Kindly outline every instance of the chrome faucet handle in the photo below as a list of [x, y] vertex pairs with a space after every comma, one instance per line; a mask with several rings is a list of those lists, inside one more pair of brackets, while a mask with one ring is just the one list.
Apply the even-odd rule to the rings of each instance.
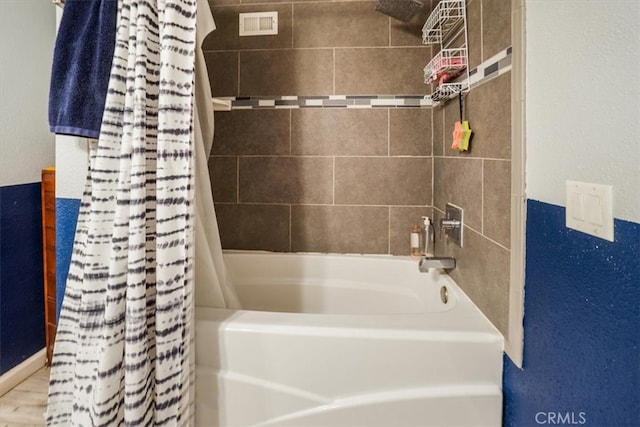
[[456, 219], [441, 219], [440, 222], [440, 226], [441, 230], [445, 231], [448, 230], [456, 229], [460, 228], [462, 222]]

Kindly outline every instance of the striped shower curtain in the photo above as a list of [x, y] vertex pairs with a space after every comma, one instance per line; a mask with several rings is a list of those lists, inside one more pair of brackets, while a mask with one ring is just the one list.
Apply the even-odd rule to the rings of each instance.
[[90, 143], [89, 173], [81, 205], [69, 275], [59, 322], [51, 371], [47, 424], [70, 426], [157, 425], [188, 425], [193, 423], [194, 387], [193, 325], [194, 265], [194, 213], [193, 106], [196, 0], [119, 0], [116, 46], [99, 140]]

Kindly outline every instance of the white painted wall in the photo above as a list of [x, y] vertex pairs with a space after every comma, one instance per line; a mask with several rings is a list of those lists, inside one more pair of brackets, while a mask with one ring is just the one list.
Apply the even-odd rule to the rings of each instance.
[[41, 168], [54, 165], [54, 137], [48, 130], [48, 96], [55, 31], [55, 6], [48, 2], [40, 0], [0, 0], [0, 186], [5, 186], [37, 182], [41, 181]]
[[526, 0], [526, 173], [528, 198], [565, 207], [565, 180], [575, 180], [614, 186], [614, 218], [640, 222], [640, 31], [640, 0], [595, 1], [587, 0]]
[[85, 183], [88, 169], [88, 143], [87, 139], [74, 136], [60, 135], [56, 135], [55, 139], [56, 151], [55, 155], [56, 171], [56, 198], [78, 199], [82, 198]]
[[[55, 140], [56, 188], [56, 198], [81, 199], [83, 192], [88, 169], [88, 144], [86, 139], [81, 137], [65, 135], [56, 135]], [[56, 32], [59, 25], [63, 12], [63, 8], [56, 7]]]

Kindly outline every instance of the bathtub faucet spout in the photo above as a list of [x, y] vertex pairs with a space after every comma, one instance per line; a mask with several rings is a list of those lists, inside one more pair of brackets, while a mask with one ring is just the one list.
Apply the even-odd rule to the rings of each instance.
[[455, 258], [451, 257], [431, 257], [423, 256], [419, 262], [419, 272], [429, 272], [429, 270], [433, 268], [446, 269], [446, 270], [456, 268], [456, 262]]

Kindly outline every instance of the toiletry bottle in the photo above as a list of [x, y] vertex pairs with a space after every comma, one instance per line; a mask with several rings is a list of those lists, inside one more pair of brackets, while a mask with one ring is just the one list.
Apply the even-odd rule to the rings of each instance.
[[414, 225], [411, 230], [411, 237], [410, 241], [411, 247], [411, 257], [418, 259], [422, 256], [421, 244], [422, 230], [420, 226]]
[[427, 257], [432, 257], [434, 256], [432, 243], [435, 241], [433, 239], [434, 235], [432, 232], [433, 228], [432, 224], [432, 220], [426, 216], [422, 216], [422, 221], [423, 219], [424, 225], [423, 232], [421, 236], [421, 241], [423, 250], [423, 254]]

